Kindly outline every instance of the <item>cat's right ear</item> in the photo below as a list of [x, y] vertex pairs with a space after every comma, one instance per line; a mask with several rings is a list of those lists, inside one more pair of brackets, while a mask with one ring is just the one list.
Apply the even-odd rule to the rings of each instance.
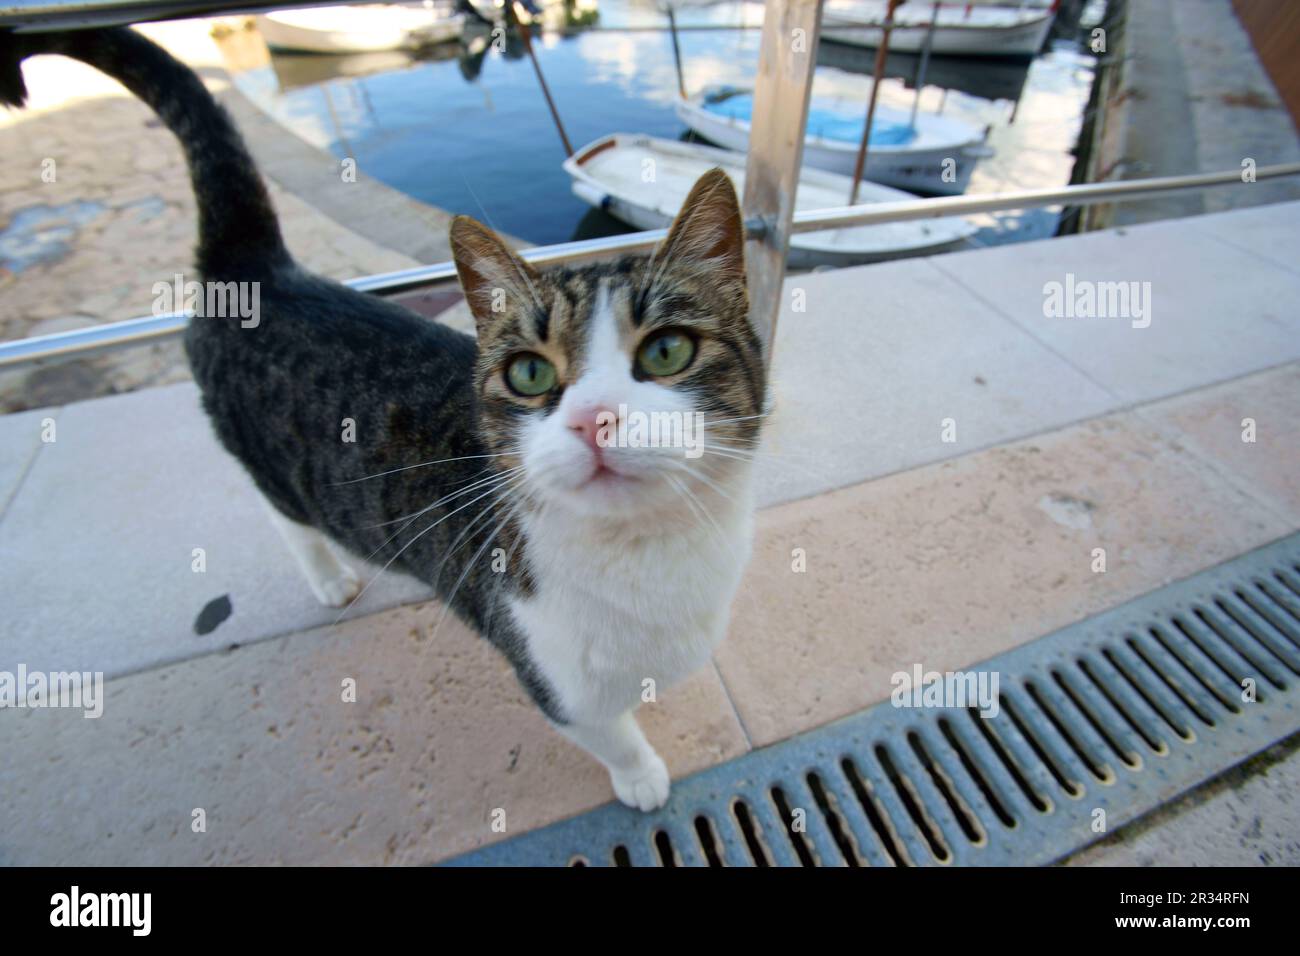
[[481, 337], [488, 328], [522, 303], [535, 302], [538, 275], [534, 269], [507, 248], [495, 232], [468, 216], [457, 215], [453, 220], [450, 232], [450, 243], [461, 286]]

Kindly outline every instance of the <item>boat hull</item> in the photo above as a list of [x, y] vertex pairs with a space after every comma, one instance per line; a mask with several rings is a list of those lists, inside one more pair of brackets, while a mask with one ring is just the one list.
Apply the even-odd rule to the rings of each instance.
[[[873, 145], [869, 150], [863, 178], [875, 182], [916, 193], [936, 195], [958, 195], [965, 191], [978, 160], [990, 153], [980, 137], [963, 142], [946, 143], [924, 148], [901, 148]], [[695, 99], [677, 101], [677, 114], [684, 123], [703, 138], [719, 146], [741, 152], [748, 151], [750, 124], [719, 115], [703, 108]], [[856, 168], [858, 145], [852, 143], [827, 140], [810, 136], [805, 139], [803, 159], [805, 165], [850, 176]]]
[[[268, 47], [278, 51], [330, 54], [366, 53], [414, 49], [456, 39], [463, 30], [463, 18], [459, 16], [414, 26], [395, 18], [390, 24], [381, 15], [358, 19], [356, 28], [333, 28], [327, 25], [312, 25], [308, 16], [310, 11], [285, 11], [293, 20], [273, 14], [255, 16], [257, 27]], [[335, 23], [342, 8], [333, 8]], [[331, 22], [322, 18], [322, 24]]]
[[[745, 155], [700, 145], [629, 134], [611, 134], [583, 147], [564, 163], [576, 197], [635, 228], [646, 230], [668, 227], [693, 181], [710, 168], [721, 166], [736, 183], [744, 182]], [[962, 219], [944, 219], [803, 233], [792, 236], [787, 261], [791, 268], [850, 265], [942, 251], [963, 244], [977, 229]], [[844, 205], [852, 179], [823, 171], [804, 169], [796, 201], [797, 209]], [[648, 158], [657, 163], [656, 179], [666, 184], [653, 199], [630, 194], [627, 187], [642, 175]], [[911, 195], [867, 182], [861, 186], [863, 203], [909, 200]], [[625, 150], [624, 177], [611, 176], [601, 168], [617, 150]]]
[[[1051, 28], [1052, 15], [1045, 14], [1022, 22], [1000, 26], [939, 25], [934, 28], [931, 50], [936, 55], [977, 57], [1032, 58], [1041, 50]], [[827, 12], [823, 18], [821, 40], [860, 47], [878, 48], [883, 40], [883, 29], [879, 26], [861, 22]], [[891, 32], [889, 50], [896, 52], [919, 53], [924, 49], [928, 28], [919, 25], [896, 28]]]

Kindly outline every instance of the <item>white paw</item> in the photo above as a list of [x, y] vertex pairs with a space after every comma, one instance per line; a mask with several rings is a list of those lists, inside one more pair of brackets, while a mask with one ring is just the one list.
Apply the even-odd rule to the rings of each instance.
[[611, 783], [618, 799], [627, 806], [648, 812], [662, 807], [668, 800], [670, 788], [670, 777], [667, 767], [658, 754], [651, 751], [640, 767], [630, 771], [611, 771]]
[[342, 569], [336, 576], [323, 580], [309, 581], [310, 587], [320, 603], [328, 607], [344, 607], [360, 593], [362, 586], [361, 580], [349, 569]]

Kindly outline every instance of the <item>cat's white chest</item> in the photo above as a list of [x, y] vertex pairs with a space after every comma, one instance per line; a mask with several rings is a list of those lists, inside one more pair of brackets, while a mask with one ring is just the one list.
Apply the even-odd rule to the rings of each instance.
[[527, 638], [530, 655], [555, 690], [567, 718], [582, 722], [609, 719], [646, 701], [703, 666], [726, 632], [730, 606], [751, 546], [752, 519], [745, 508], [721, 517], [718, 527], [623, 540], [591, 538], [573, 523], [534, 521], [528, 527], [528, 552], [537, 586], [533, 597], [513, 602], [511, 611]]

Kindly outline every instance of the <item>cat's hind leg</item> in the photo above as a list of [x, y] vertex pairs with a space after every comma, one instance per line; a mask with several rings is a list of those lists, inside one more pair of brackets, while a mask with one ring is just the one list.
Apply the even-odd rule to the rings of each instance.
[[318, 529], [290, 520], [267, 501], [267, 509], [280, 535], [296, 561], [314, 595], [323, 605], [331, 607], [344, 607], [360, 593], [362, 582], [353, 569], [342, 559], [332, 543]]
[[576, 724], [556, 725], [560, 732], [599, 759], [609, 771], [613, 788], [618, 799], [627, 806], [645, 811], [657, 810], [667, 802], [670, 789], [670, 775], [664, 762], [646, 739], [630, 710], [607, 722], [596, 724]]

